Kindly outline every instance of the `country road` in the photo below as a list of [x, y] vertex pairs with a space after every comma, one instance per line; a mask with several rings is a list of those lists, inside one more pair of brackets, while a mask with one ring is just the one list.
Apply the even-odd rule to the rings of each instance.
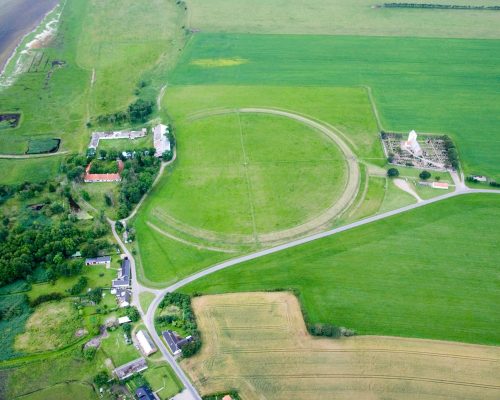
[[[339, 227], [291, 241], [280, 245], [228, 260], [198, 272], [181, 280], [170, 286], [163, 289], [155, 289], [144, 286], [137, 280], [136, 263], [134, 257], [123, 242], [116, 229], [116, 221], [108, 219], [114, 237], [120, 246], [125, 256], [129, 258], [132, 270], [132, 304], [136, 306], [140, 312], [147, 330], [163, 356], [173, 369], [185, 388], [182, 394], [182, 400], [189, 399], [201, 400], [200, 396], [187, 376], [176, 361], [175, 357], [169, 352], [164, 343], [156, 331], [154, 324], [155, 312], [166, 293], [173, 292], [195, 281], [217, 272], [240, 264], [249, 261], [330, 236], [406, 212], [431, 204], [457, 196], [478, 193], [487, 193], [500, 194], [500, 190], [470, 189], [462, 183], [456, 173], [453, 177], [456, 184], [456, 191], [430, 199], [421, 201], [401, 208], [376, 215]], [[176, 159], [176, 153], [170, 163], [163, 163], [159, 173], [150, 190], [137, 205], [129, 217], [121, 221], [125, 223], [135, 215], [147, 196], [158, 182], [166, 166]], [[142, 310], [139, 299], [140, 293], [149, 292], [156, 295], [147, 310]], [[242, 112], [268, 112], [261, 109], [246, 109]]]

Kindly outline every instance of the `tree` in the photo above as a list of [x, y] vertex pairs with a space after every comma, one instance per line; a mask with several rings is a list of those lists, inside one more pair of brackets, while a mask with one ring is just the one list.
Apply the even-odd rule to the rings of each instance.
[[126, 308], [126, 314], [130, 319], [133, 322], [135, 322], [139, 320], [140, 318], [140, 314], [136, 307], [131, 306]]
[[131, 336], [132, 325], [130, 323], [126, 323], [122, 325], [122, 328], [125, 334], [129, 337]]
[[89, 193], [87, 191], [83, 191], [81, 192], [82, 198], [86, 201], [90, 201], [91, 198]]
[[94, 359], [97, 349], [98, 348], [90, 346], [85, 348], [84, 347], [82, 354], [83, 352], [83, 356], [86, 360], [90, 361]]
[[122, 232], [124, 228], [124, 227], [121, 221], [117, 221], [115, 224], [115, 229], [116, 227], [117, 232]]
[[162, 159], [167, 162], [172, 160], [173, 156], [173, 153], [170, 149], [169, 151], [165, 151], [162, 155]]
[[389, 170], [388, 168], [387, 175], [389, 177], [395, 177], [399, 176], [399, 170], [395, 168], [390, 168]]
[[107, 151], [103, 149], [102, 148], [99, 152], [101, 160], [102, 159], [106, 159]]
[[104, 194], [105, 200], [105, 202], [107, 206], [112, 206], [113, 204], [113, 202], [111, 196], [107, 193]]
[[128, 110], [129, 115], [132, 122], [145, 122], [147, 117], [152, 113], [153, 109], [153, 101], [146, 101], [142, 99], [138, 99], [137, 101], [129, 105]]
[[108, 381], [109, 381], [109, 377], [106, 371], [103, 370], [96, 375], [94, 376], [93, 381], [95, 385], [99, 387], [107, 385]]
[[419, 176], [422, 180], [426, 180], [430, 178], [431, 177], [431, 173], [425, 170], [423, 171], [419, 174]]

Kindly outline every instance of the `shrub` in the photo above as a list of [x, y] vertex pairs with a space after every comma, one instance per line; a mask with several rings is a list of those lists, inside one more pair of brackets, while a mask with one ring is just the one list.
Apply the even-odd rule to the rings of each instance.
[[431, 173], [425, 170], [423, 171], [419, 174], [419, 176], [422, 180], [426, 180], [430, 178], [431, 177]]
[[399, 176], [399, 170], [395, 168], [389, 168], [387, 172], [387, 176], [390, 177], [395, 177]]
[[55, 292], [47, 294], [41, 295], [34, 299], [30, 304], [33, 308], [43, 303], [53, 301], [58, 301], [64, 298], [63, 294], [56, 292]]

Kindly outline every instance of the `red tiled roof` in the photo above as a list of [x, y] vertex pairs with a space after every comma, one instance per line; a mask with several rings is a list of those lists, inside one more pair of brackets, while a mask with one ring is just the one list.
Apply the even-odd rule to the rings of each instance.
[[84, 181], [87, 182], [96, 182], [109, 181], [107, 182], [116, 181], [120, 181], [121, 179], [120, 173], [123, 171], [124, 165], [122, 161], [118, 159], [117, 164], [118, 162], [118, 168], [119, 172], [117, 173], [105, 174], [90, 174], [89, 172], [91, 167], [91, 163], [90, 162], [85, 171]]

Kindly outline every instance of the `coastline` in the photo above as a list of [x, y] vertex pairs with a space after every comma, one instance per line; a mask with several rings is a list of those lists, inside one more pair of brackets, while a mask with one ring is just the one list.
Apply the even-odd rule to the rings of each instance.
[[[53, 13], [61, 4], [62, 0], [55, 0], [48, 3], [52, 7], [47, 11], [46, 11], [31, 23], [24, 29], [14, 38], [11, 40], [12, 44], [6, 48], [3, 53], [9, 54], [9, 57], [2, 61], [2, 54], [0, 54], [0, 78], [5, 78], [4, 74], [5, 74], [9, 65], [18, 54], [20, 54], [21, 47], [27, 45], [26, 40], [32, 35], [39, 31], [42, 26], [49, 15]], [[0, 86], [4, 86], [1, 83]]]

